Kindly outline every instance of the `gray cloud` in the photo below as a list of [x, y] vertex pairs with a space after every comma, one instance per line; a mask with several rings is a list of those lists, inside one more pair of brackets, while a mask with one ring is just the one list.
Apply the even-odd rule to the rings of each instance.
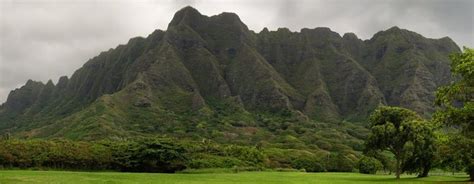
[[165, 30], [174, 13], [186, 5], [195, 6], [202, 14], [213, 15], [222, 12], [236, 12], [249, 28], [257, 32], [266, 27], [272, 30], [282, 27], [287, 27], [294, 31], [298, 31], [302, 28], [329, 27], [338, 33], [353, 32], [363, 39], [368, 39], [375, 33], [395, 25], [407, 29], [417, 32], [427, 37], [434, 38], [449, 36], [461, 46], [474, 47], [474, 0], [362, 0], [358, 1], [346, 0], [241, 0], [136, 0], [132, 1], [116, 0], [0, 0], [0, 103], [5, 100], [10, 90], [21, 86], [29, 79], [39, 80], [45, 82], [50, 79], [56, 80], [63, 75], [70, 75], [90, 58], [105, 50], [127, 42], [129, 38], [137, 36], [146, 36], [155, 29]]

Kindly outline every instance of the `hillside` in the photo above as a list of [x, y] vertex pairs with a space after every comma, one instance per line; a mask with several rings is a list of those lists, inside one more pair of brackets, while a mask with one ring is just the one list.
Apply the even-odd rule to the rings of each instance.
[[303, 29], [298, 32], [292, 32], [284, 27], [272, 32], [265, 28], [258, 33], [248, 29], [235, 13], [224, 13], [208, 17], [191, 7], [185, 7], [175, 14], [166, 31], [156, 30], [145, 38], [140, 37], [132, 38], [128, 43], [101, 53], [88, 61], [69, 78], [65, 76], [60, 78], [57, 84], [49, 81], [45, 84], [30, 80], [23, 86], [10, 92], [7, 100], [0, 108], [0, 133], [29, 138], [45, 138], [64, 137], [72, 139], [92, 140], [106, 138], [118, 139], [149, 134], [196, 139], [208, 139], [224, 143], [271, 145], [282, 147], [322, 150], [360, 149], [366, 131], [364, 121], [372, 110], [379, 105], [392, 105], [410, 108], [427, 117], [433, 112], [434, 91], [437, 87], [450, 82], [449, 54], [461, 51], [450, 38], [430, 39], [416, 33], [395, 27], [377, 33], [370, 40], [362, 40], [352, 33], [347, 33], [342, 36], [328, 28]]

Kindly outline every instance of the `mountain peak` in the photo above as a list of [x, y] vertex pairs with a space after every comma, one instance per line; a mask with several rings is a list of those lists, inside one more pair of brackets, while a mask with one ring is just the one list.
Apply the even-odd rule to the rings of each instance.
[[389, 28], [388, 29], [377, 32], [374, 36], [375, 38], [378, 35], [383, 35], [394, 34], [398, 34], [409, 30], [402, 29], [397, 26], [393, 26]]
[[246, 25], [241, 21], [239, 16], [237, 14], [230, 12], [224, 12], [217, 15], [211, 16], [211, 21], [214, 21], [222, 25], [232, 25], [236, 28], [242, 29], [243, 27], [246, 31], [248, 29]]
[[25, 86], [38, 86], [39, 85], [40, 86], [45, 85], [40, 81], [35, 81], [31, 79], [29, 79], [25, 84]]
[[337, 39], [342, 37], [339, 34], [339, 33], [332, 31], [330, 28], [326, 27], [317, 27], [312, 29], [304, 28], [300, 30], [302, 31], [300, 31], [303, 35], [307, 35], [313, 37], [321, 37], [325, 39], [329, 38], [333, 38]]
[[190, 6], [186, 6], [175, 13], [173, 18], [168, 27], [173, 25], [177, 25], [181, 23], [181, 22], [185, 22], [190, 23], [195, 21], [199, 19], [204, 16], [198, 11], [198, 10]]
[[301, 33], [306, 34], [322, 34], [327, 35], [332, 34], [336, 34], [340, 35], [339, 34], [331, 30], [330, 28], [326, 27], [317, 27], [312, 29], [306, 28], [302, 28], [300, 31]]
[[54, 86], [54, 84], [50, 78], [45, 85], [48, 86], [52, 86], [50, 85]]
[[403, 30], [401, 29], [397, 26], [393, 26], [388, 29], [385, 31], [399, 31]]
[[346, 32], [343, 36], [343, 39], [350, 40], [357, 40], [359, 39], [355, 33], [349, 32], [347, 34]]
[[224, 20], [233, 22], [235, 21], [239, 21], [240, 23], [240, 19], [238, 15], [232, 12], [224, 12], [220, 13], [221, 14], [215, 16], [215, 17], [219, 17]]
[[408, 41], [412, 40], [411, 41], [420, 39], [424, 38], [424, 37], [415, 32], [405, 29], [400, 28], [396, 26], [394, 26], [382, 31], [377, 32], [371, 39], [371, 40], [375, 40], [381, 37], [389, 37], [393, 39], [404, 39]]
[[60, 88], [65, 88], [68, 82], [69, 78], [66, 76], [61, 76], [58, 81], [57, 83], [57, 87]]
[[436, 40], [436, 42], [439, 48], [444, 51], [449, 52], [453, 50], [461, 51], [460, 50], [459, 44], [458, 46], [450, 37], [446, 36], [441, 38], [440, 38]]
[[442, 45], [453, 45], [457, 46], [457, 44], [448, 36], [447, 36], [437, 39], [439, 43], [440, 42]]
[[175, 13], [178, 14], [181, 12], [193, 14], [197, 14], [201, 15], [199, 11], [191, 6], [188, 6], [184, 7]]
[[277, 29], [277, 32], [280, 32], [291, 33], [291, 30], [285, 27], [281, 27]]

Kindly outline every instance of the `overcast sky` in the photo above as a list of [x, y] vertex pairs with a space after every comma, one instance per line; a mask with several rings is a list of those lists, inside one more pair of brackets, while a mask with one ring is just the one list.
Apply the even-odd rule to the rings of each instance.
[[191, 5], [206, 15], [213, 15], [224, 11], [237, 13], [245, 24], [257, 33], [265, 27], [275, 31], [279, 27], [286, 27], [298, 32], [301, 28], [328, 27], [342, 35], [346, 32], [355, 32], [360, 38], [369, 39], [376, 32], [395, 26], [417, 32], [429, 38], [440, 38], [448, 35], [460, 46], [474, 47], [474, 0], [325, 0], [213, 0], [209, 1], [199, 0], [35, 0], [0, 0], [0, 103], [5, 101], [9, 92], [22, 85], [29, 79], [46, 82], [50, 78], [56, 83], [59, 77], [65, 75], [69, 76], [89, 59], [108, 49], [127, 42], [130, 37], [146, 36], [156, 29], [166, 30], [167, 25], [176, 11], [187, 5]]

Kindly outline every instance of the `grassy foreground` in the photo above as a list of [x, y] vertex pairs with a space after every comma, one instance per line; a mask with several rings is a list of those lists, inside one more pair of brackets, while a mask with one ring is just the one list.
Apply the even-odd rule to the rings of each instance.
[[96, 172], [78, 172], [56, 171], [35, 171], [13, 170], [0, 170], [0, 184], [17, 183], [106, 183], [149, 183], [172, 184], [232, 184], [236, 183], [263, 184], [274, 184], [278, 183], [291, 184], [330, 183], [446, 183], [450, 182], [463, 183], [467, 183], [467, 175], [441, 176], [432, 176], [420, 179], [406, 175], [398, 181], [394, 179], [394, 176], [386, 175], [369, 175], [354, 173], [314, 173], [292, 172], [253, 172], [231, 173], [184, 174], [165, 174], [143, 173]]

